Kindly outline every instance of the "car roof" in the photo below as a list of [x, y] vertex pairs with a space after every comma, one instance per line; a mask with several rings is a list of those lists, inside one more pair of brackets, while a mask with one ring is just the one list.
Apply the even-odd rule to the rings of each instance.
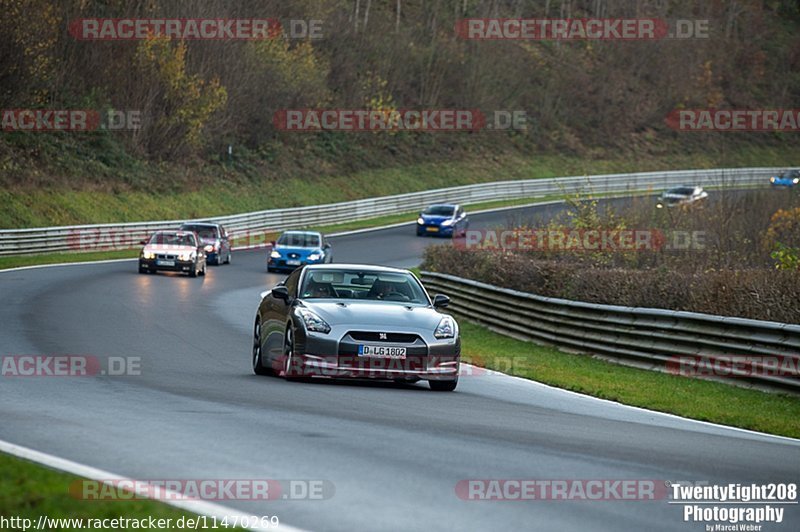
[[458, 204], [450, 203], [433, 203], [435, 204], [430, 204], [429, 207], [456, 207], [460, 206]]
[[178, 230], [159, 230], [152, 233], [155, 234], [166, 234], [168, 235], [173, 234], [178, 236], [195, 235], [194, 231]]
[[306, 271], [323, 270], [354, 269], [374, 272], [393, 273], [410, 273], [408, 269], [390, 267], [377, 265], [345, 263], [331, 263], [327, 264], [319, 264], [307, 265], [303, 268]]
[[319, 232], [311, 231], [291, 230], [289, 231], [285, 231], [281, 234], [299, 234], [306, 235], [321, 236], [323, 235]]
[[220, 225], [218, 223], [210, 222], [185, 222], [181, 225], [183, 226], [187, 225], [198, 226], [203, 226], [216, 227]]

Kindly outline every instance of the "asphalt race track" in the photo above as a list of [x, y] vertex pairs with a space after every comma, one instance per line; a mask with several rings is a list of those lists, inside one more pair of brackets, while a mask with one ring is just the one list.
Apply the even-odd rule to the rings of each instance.
[[[234, 253], [232, 266], [209, 267], [207, 277], [194, 279], [169, 274], [139, 275], [132, 261], [19, 270], [0, 273], [2, 355], [77, 354], [99, 357], [141, 357], [141, 375], [82, 377], [0, 377], [0, 439], [136, 479], [287, 479], [326, 480], [336, 489], [326, 500], [219, 501], [252, 515], [277, 515], [284, 524], [312, 530], [704, 530], [704, 524], [682, 522], [682, 507], [666, 501], [468, 501], [456, 496], [455, 485], [465, 479], [629, 479], [756, 484], [799, 481], [800, 442], [704, 424], [600, 401], [501, 375], [463, 376], [455, 393], [433, 393], [425, 383], [410, 386], [323, 382], [286, 382], [278, 378], [253, 376], [250, 366], [252, 323], [260, 292], [282, 279], [280, 275], [266, 273], [264, 250]], [[415, 237], [412, 226], [334, 237], [334, 262], [367, 262], [407, 267], [418, 264], [424, 247], [444, 241]], [[471, 216], [472, 229], [500, 224], [519, 210]], [[764, 530], [798, 530], [800, 508], [786, 505], [782, 525], [765, 525]], [[541, 207], [535, 213], [547, 217], [559, 207]]]

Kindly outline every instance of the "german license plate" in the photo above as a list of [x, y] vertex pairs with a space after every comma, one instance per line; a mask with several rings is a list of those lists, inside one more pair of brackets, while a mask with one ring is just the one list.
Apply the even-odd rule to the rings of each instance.
[[287, 260], [287, 265], [294, 266], [298, 266], [302, 263], [298, 260]]
[[157, 260], [156, 262], [157, 266], [160, 266], [171, 267], [175, 266], [175, 261], [173, 260]]
[[433, 226], [434, 227], [428, 226], [430, 227], [426, 227], [426, 231], [431, 232], [437, 232], [439, 231], [439, 227]]
[[376, 346], [366, 345], [358, 345], [358, 352], [359, 356], [398, 359], [406, 359], [406, 348], [404, 347]]

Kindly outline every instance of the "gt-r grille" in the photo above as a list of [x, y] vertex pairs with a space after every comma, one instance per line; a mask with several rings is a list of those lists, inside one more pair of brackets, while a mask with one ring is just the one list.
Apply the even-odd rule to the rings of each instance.
[[368, 342], [385, 342], [394, 343], [413, 344], [420, 338], [417, 334], [399, 333], [393, 333], [389, 332], [385, 333], [362, 331], [351, 331], [348, 333], [350, 337], [357, 341]]

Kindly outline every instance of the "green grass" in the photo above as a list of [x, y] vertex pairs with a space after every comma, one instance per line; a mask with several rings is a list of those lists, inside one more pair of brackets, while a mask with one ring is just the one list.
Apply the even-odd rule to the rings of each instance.
[[116, 251], [106, 251], [79, 253], [75, 252], [61, 253], [56, 253], [37, 255], [28, 255], [0, 257], [0, 270], [4, 269], [27, 266], [61, 263], [82, 262], [131, 258], [138, 258], [138, 250], [118, 250]]
[[674, 414], [685, 417], [773, 434], [800, 438], [800, 397], [757, 391], [721, 383], [632, 368], [581, 355], [564, 353], [551, 346], [544, 346], [511, 338], [462, 319], [461, 326], [463, 359], [481, 366], [566, 389], [626, 404]]
[[[174, 167], [166, 165], [147, 167], [151, 175], [144, 184], [110, 176], [98, 182], [48, 178], [39, 186], [15, 184], [0, 188], [0, 227], [14, 228], [91, 223], [129, 222], [150, 220], [199, 218], [269, 209], [321, 204], [424, 190], [485, 182], [576, 175], [718, 167], [787, 165], [796, 159], [796, 150], [791, 146], [779, 147], [754, 147], [721, 154], [702, 153], [636, 157], [598, 158], [546, 154], [528, 157], [513, 155], [467, 157], [459, 161], [427, 162], [395, 167], [331, 174], [329, 168], [302, 168], [299, 162], [294, 174], [266, 177], [250, 169], [240, 169], [208, 164], [195, 168]], [[144, 172], [142, 162], [130, 162], [130, 167], [120, 168], [118, 172]], [[108, 168], [104, 172], [114, 174], [114, 168]]]
[[[171, 526], [157, 530], [194, 530], [193, 526], [176, 526], [179, 519], [197, 519], [196, 515], [179, 510], [159, 502], [141, 499], [131, 500], [83, 500], [70, 493], [70, 488], [73, 483], [82, 481], [79, 477], [57, 471], [0, 452], [0, 516], [30, 519], [35, 527], [39, 517], [43, 515], [52, 518], [113, 519], [117, 518], [144, 519], [151, 517], [155, 519], [171, 519]], [[77, 530], [74, 526], [51, 526], [49, 530]], [[23, 529], [15, 526], [1, 529], [6, 530]], [[116, 528], [126, 530], [135, 528]]]

